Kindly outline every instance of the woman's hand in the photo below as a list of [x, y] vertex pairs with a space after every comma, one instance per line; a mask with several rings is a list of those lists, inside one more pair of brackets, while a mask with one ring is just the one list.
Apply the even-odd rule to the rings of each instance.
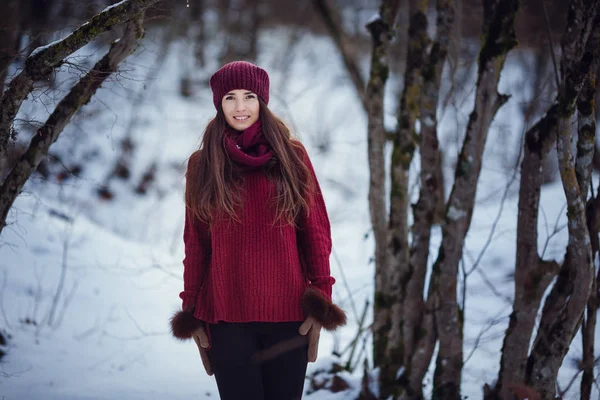
[[205, 331], [203, 327], [199, 327], [192, 335], [192, 336], [197, 345], [204, 368], [206, 372], [211, 377], [213, 374], [212, 368], [206, 350], [209, 346], [209, 341]]
[[317, 358], [318, 352], [318, 348], [320, 333], [322, 326], [319, 322], [316, 321], [313, 317], [309, 316], [302, 324], [299, 329], [299, 333], [304, 336], [308, 334], [308, 362], [315, 362]]

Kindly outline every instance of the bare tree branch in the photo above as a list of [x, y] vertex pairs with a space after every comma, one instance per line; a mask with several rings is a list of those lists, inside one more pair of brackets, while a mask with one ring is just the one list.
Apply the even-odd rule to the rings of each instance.
[[111, 45], [109, 52], [97, 63], [91, 71], [78, 82], [58, 105], [45, 123], [32, 138], [28, 149], [14, 167], [5, 180], [0, 188], [0, 233], [4, 227], [9, 210], [27, 180], [36, 169], [42, 160], [46, 156], [51, 145], [55, 142], [62, 131], [76, 112], [87, 103], [95, 92], [106, 79], [117, 70], [120, 63], [135, 50], [138, 40], [143, 36], [142, 19], [144, 13], [140, 11], [136, 19], [128, 22], [122, 38]]
[[31, 92], [34, 82], [45, 79], [50, 76], [53, 70], [61, 64], [66, 56], [73, 53], [103, 33], [124, 22], [129, 20], [160, 0], [124, 0], [107, 8], [102, 12], [93, 17], [90, 21], [82, 25], [68, 36], [61, 40], [35, 50], [26, 61], [24, 69], [12, 80], [2, 98], [0, 105], [0, 155], [5, 151], [11, 137], [15, 140], [16, 134], [11, 131], [14, 118], [27, 95]]

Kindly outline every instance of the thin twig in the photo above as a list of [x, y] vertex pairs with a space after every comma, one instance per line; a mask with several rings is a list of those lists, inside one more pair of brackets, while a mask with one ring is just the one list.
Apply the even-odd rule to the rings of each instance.
[[[565, 202], [557, 216], [555, 223], [553, 232], [548, 234], [543, 250], [540, 256], [540, 259], [543, 259], [546, 250], [548, 246], [549, 242], [552, 238], [554, 236], [564, 229], [567, 225], [568, 224], [565, 224], [560, 227], [558, 225], [560, 221], [560, 218], [563, 212], [566, 207], [566, 202]], [[545, 213], [543, 213], [544, 215], [545, 217]]]
[[487, 238], [485, 243], [476, 260], [471, 269], [466, 275], [469, 275], [477, 268], [485, 253], [487, 249], [491, 243], [498, 224], [501, 218], [505, 203], [509, 193], [510, 189], [518, 174], [518, 170], [516, 167], [513, 171], [513, 174], [510, 180], [505, 187], [498, 212], [493, 222], [492, 227]]
[[335, 250], [335, 247], [332, 247], [332, 253], [333, 255], [339, 270], [342, 277], [343, 282], [348, 294], [351, 306], [356, 321], [359, 321], [359, 317], [354, 300], [351, 289], [350, 288], [343, 269], [342, 264]]
[[351, 351], [346, 364], [346, 369], [351, 372], [352, 372], [352, 361], [358, 340], [363, 330], [363, 326], [367, 312], [369, 308], [369, 300], [366, 300], [364, 309], [361, 317], [359, 323], [359, 325], [356, 337], [354, 341], [354, 343], [351, 348]]
[[463, 363], [463, 368], [472, 357], [477, 349], [484, 334], [487, 332], [493, 327], [503, 320], [505, 318], [500, 318], [501, 315], [505, 313], [505, 309], [497, 314], [493, 319], [489, 320], [488, 324], [480, 331], [475, 340], [473, 347]]
[[490, 290], [495, 296], [504, 300], [507, 304], [512, 305], [512, 299], [508, 296], [504, 295], [497, 290], [496, 287], [489, 279], [481, 269], [477, 269], [476, 272], [478, 272], [480, 275], [483, 281]]
[[560, 390], [560, 387], [558, 381], [557, 382], [557, 386], [559, 395], [558, 397], [563, 399], [567, 392], [568, 392], [575, 381], [575, 380], [579, 375], [582, 371], [580, 368], [573, 376], [570, 381], [568, 385], [564, 390]]
[[4, 293], [6, 293], [7, 274], [7, 270], [3, 270], [3, 281], [2, 286], [0, 292], [0, 312], [1, 312], [5, 322], [5, 324], [8, 328], [12, 328], [7, 317], [6, 314], [4, 307]]

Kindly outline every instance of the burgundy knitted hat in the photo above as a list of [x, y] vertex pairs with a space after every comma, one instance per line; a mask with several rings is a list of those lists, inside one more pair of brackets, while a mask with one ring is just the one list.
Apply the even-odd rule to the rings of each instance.
[[236, 61], [224, 65], [212, 75], [209, 82], [213, 93], [213, 102], [217, 110], [219, 109], [223, 96], [232, 90], [241, 89], [249, 90], [255, 93], [267, 104], [269, 100], [269, 78], [267, 72], [263, 69], [251, 63], [244, 61]]

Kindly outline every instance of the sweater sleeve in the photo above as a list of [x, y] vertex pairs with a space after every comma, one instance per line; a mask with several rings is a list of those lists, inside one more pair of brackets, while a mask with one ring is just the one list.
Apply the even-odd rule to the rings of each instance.
[[203, 283], [210, 258], [211, 248], [209, 229], [208, 225], [197, 219], [190, 210], [186, 207], [185, 223], [183, 235], [185, 254], [183, 261], [184, 270], [183, 273], [184, 289], [179, 296], [182, 300], [182, 309], [188, 311], [194, 309], [199, 291]]
[[306, 274], [312, 288], [316, 289], [324, 295], [331, 301], [332, 291], [332, 286], [336, 281], [330, 274], [330, 262], [329, 260], [332, 249], [332, 245], [330, 223], [321, 189], [311, 162], [305, 149], [301, 147], [301, 152], [302, 158], [309, 170], [314, 181], [315, 189], [309, 213], [302, 213], [298, 221], [298, 227], [297, 231], [299, 250], [304, 261]]

